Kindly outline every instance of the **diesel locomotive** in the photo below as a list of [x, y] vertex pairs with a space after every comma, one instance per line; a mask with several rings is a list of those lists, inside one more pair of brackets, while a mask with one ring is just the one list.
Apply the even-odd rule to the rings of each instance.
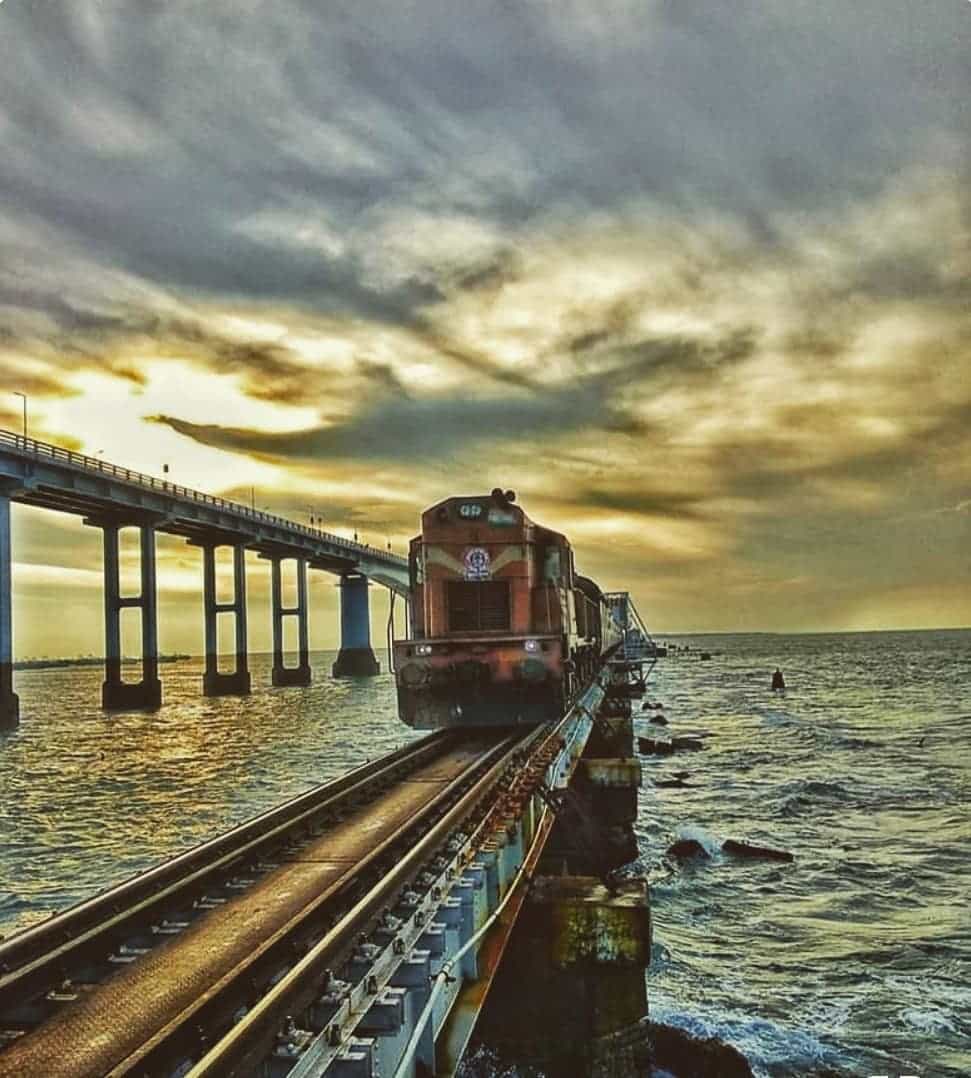
[[579, 690], [592, 678], [605, 656], [620, 644], [622, 636], [595, 581], [575, 573], [573, 551], [565, 536], [531, 521], [516, 503], [514, 492], [495, 489], [490, 496], [451, 497], [427, 509], [421, 517], [421, 534], [411, 541], [409, 553], [411, 596], [408, 639], [393, 642], [393, 654], [399, 713], [403, 722], [418, 729], [482, 725], [533, 724], [558, 719]]

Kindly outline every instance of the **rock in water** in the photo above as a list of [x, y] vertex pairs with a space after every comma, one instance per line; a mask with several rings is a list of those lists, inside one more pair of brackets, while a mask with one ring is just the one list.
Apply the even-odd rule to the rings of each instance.
[[766, 847], [762, 847], [745, 842], [730, 839], [723, 841], [722, 848], [723, 852], [748, 859], [760, 859], [784, 862], [794, 862], [794, 855], [790, 852]]
[[674, 748], [671, 742], [657, 740], [645, 737], [638, 737], [637, 739], [639, 752], [644, 755], [668, 755], [674, 752]]
[[698, 840], [687, 838], [683, 838], [670, 845], [666, 852], [668, 857], [678, 860], [688, 860], [697, 857], [709, 857], [708, 851]]
[[650, 717], [649, 722], [659, 725], [667, 725], [668, 722], [664, 715], [659, 713], [657, 713]]
[[679, 750], [698, 751], [704, 749], [704, 743], [699, 738], [684, 736], [674, 736], [671, 743], [674, 750]]
[[753, 1073], [747, 1060], [735, 1047], [716, 1038], [698, 1038], [678, 1028], [650, 1022], [648, 1026], [652, 1050], [652, 1065], [674, 1075], [695, 1078], [753, 1078]]

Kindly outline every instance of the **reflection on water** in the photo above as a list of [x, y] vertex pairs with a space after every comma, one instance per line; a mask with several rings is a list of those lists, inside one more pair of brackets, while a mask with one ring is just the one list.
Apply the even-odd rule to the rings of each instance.
[[[704, 753], [646, 760], [638, 830], [642, 864], [651, 878], [656, 951], [649, 981], [653, 1017], [734, 1042], [751, 1058], [760, 1073], [776, 1075], [907, 1073], [933, 1078], [971, 1075], [969, 969], [971, 949], [968, 793], [971, 774], [971, 632], [822, 636], [726, 636], [686, 641], [714, 653], [710, 663], [689, 655], [661, 660], [648, 696], [663, 702], [675, 733], [699, 726], [712, 732]], [[334, 682], [327, 675], [333, 655], [315, 654], [316, 683], [309, 689], [271, 689], [267, 657], [253, 657], [253, 696], [210, 700], [200, 696], [201, 664], [197, 659], [162, 667], [166, 704], [158, 714], [105, 715], [98, 710], [101, 671], [89, 668], [20, 672], [23, 726], [0, 740], [0, 933], [8, 933], [364, 761], [392, 750], [416, 736], [397, 721], [390, 677]], [[728, 836], [792, 849], [795, 864], [737, 862], [721, 857], [672, 873], [663, 866], [663, 850], [684, 831], [715, 845]], [[651, 779], [682, 768], [692, 772], [689, 789], [652, 789]], [[769, 693], [770, 674], [781, 665], [790, 689], [784, 698]], [[645, 714], [637, 718], [638, 733], [650, 732]]]
[[253, 692], [249, 697], [204, 698], [201, 694], [202, 660], [194, 659], [162, 666], [165, 706], [155, 713], [106, 714], [99, 710], [101, 673], [96, 667], [17, 672], [22, 718], [18, 731], [0, 738], [0, 935], [18, 929], [319, 783], [407, 743], [416, 735], [397, 721], [391, 677], [335, 681], [328, 677], [333, 653], [312, 655], [317, 681], [308, 689], [271, 688], [269, 656], [252, 656]]

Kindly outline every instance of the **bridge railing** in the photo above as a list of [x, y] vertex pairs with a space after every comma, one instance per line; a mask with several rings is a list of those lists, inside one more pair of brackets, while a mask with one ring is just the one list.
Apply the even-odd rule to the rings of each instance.
[[87, 471], [99, 473], [131, 484], [218, 508], [248, 519], [284, 528], [351, 551], [405, 563], [402, 558], [309, 526], [235, 502], [176, 484], [81, 453], [5, 430], [0, 430], [0, 449], [11, 449], [21, 455], [36, 459], [47, 459]]

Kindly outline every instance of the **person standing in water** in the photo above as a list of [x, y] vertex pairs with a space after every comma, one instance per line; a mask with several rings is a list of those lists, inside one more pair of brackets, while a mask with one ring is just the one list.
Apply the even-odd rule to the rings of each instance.
[[777, 667], [772, 676], [771, 686], [772, 692], [785, 692], [786, 688], [785, 680], [782, 671]]

